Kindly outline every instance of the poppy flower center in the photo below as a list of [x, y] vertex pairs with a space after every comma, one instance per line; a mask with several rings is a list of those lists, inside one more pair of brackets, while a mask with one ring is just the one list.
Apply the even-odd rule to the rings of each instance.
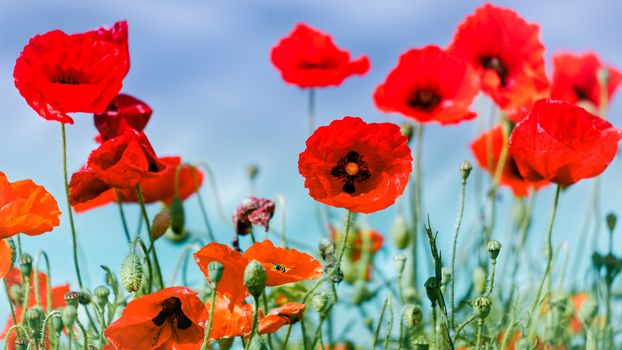
[[338, 161], [336, 166], [331, 169], [331, 175], [339, 179], [343, 182], [342, 190], [349, 194], [354, 194], [356, 190], [355, 184], [365, 182], [370, 179], [371, 175], [367, 164], [363, 159], [363, 157], [354, 151], [350, 151]]
[[424, 111], [430, 111], [437, 107], [437, 106], [441, 101], [441, 97], [437, 93], [432, 90], [428, 89], [418, 89], [412, 96], [408, 101], [408, 105], [412, 108], [417, 109]]
[[507, 66], [503, 63], [499, 57], [495, 56], [481, 56], [479, 60], [481, 65], [486, 69], [493, 70], [498, 74], [500, 81], [500, 86], [503, 87], [506, 85], [507, 81], [508, 70]]
[[580, 87], [574, 87], [574, 92], [578, 100], [582, 101], [583, 100], [587, 100], [588, 98], [588, 94], [586, 90], [584, 88]]
[[157, 326], [161, 326], [168, 321], [170, 324], [178, 329], [184, 330], [188, 328], [192, 325], [192, 321], [184, 314], [181, 308], [182, 303], [180, 299], [176, 297], [172, 297], [165, 300], [161, 303], [162, 310], [158, 314], [158, 315], [151, 320]]
[[50, 80], [52, 83], [69, 85], [78, 85], [85, 82], [84, 75], [83, 73], [79, 71], [74, 69], [69, 68], [67, 69], [59, 69], [53, 72], [50, 77]]

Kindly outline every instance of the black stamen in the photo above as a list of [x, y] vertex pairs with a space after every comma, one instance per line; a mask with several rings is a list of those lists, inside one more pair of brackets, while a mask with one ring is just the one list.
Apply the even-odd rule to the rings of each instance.
[[[331, 175], [343, 181], [344, 184], [342, 188], [343, 191], [349, 194], [354, 194], [356, 191], [355, 183], [362, 183], [370, 179], [371, 175], [367, 164], [359, 153], [352, 151], [350, 151], [338, 161], [336, 166], [331, 169]], [[347, 166], [351, 163], [356, 164], [358, 170], [354, 175], [350, 175], [347, 170]]]
[[157, 316], [152, 319], [152, 322], [157, 326], [161, 326], [168, 321], [171, 325], [175, 325], [179, 329], [184, 330], [188, 328], [192, 325], [192, 321], [184, 314], [181, 308], [181, 302], [179, 298], [175, 297], [172, 297], [165, 300], [161, 303], [162, 309]]
[[480, 56], [480, 63], [484, 68], [488, 69], [493, 70], [498, 74], [500, 81], [500, 86], [505, 87], [507, 83], [508, 68], [501, 60], [498, 56]]
[[417, 109], [424, 111], [430, 111], [436, 108], [441, 101], [441, 97], [435, 92], [431, 90], [427, 89], [422, 89], [416, 91], [408, 101], [408, 105], [412, 108]]

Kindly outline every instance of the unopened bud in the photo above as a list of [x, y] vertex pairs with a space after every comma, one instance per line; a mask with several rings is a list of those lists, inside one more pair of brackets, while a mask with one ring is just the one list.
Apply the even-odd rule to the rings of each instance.
[[400, 254], [399, 254], [394, 257], [394, 264], [395, 268], [398, 273], [399, 274], [403, 273], [405, 266], [406, 258], [404, 255]]
[[94, 291], [95, 301], [100, 308], [104, 308], [107, 303], [108, 303], [108, 299], [110, 292], [110, 290], [105, 286], [97, 286]]
[[62, 310], [61, 314], [62, 322], [67, 328], [71, 328], [76, 320], [78, 315], [77, 314], [77, 308], [71, 305], [69, 305], [65, 307]]
[[79, 304], [79, 292], [73, 291], [71, 291], [64, 294], [64, 299], [67, 305], [69, 306], [73, 306], [77, 308]]
[[56, 313], [51, 316], [51, 323], [52, 327], [57, 334], [60, 334], [62, 331], [64, 327], [61, 316], [57, 313]]
[[38, 306], [36, 306], [27, 310], [27, 311], [25, 315], [26, 321], [30, 329], [34, 331], [34, 332], [38, 332], [40, 330], [44, 315], [42, 308]]
[[87, 305], [91, 303], [92, 299], [92, 298], [91, 294], [87, 291], [82, 291], [78, 292], [78, 302], [82, 305]]
[[408, 226], [404, 217], [398, 214], [395, 218], [392, 225], [390, 232], [396, 247], [399, 249], [405, 249], [408, 245], [410, 236], [408, 230]]
[[461, 162], [460, 166], [460, 170], [461, 176], [463, 181], [466, 181], [470, 174], [473, 168], [471, 163], [469, 161], [465, 160]]
[[184, 231], [185, 223], [185, 216], [183, 202], [180, 198], [175, 198], [170, 205], [170, 225], [173, 232], [178, 235], [182, 235]]
[[218, 261], [212, 261], [207, 265], [209, 279], [215, 285], [221, 280], [224, 268], [224, 265]]
[[322, 291], [321, 292], [315, 293], [312, 298], [311, 301], [311, 305], [315, 311], [316, 311], [321, 314], [328, 309], [329, 303], [329, 297], [327, 293]]
[[334, 241], [324, 238], [322, 239], [321, 239], [318, 245], [319, 247], [320, 254], [323, 260], [326, 260], [330, 255], [334, 255], [335, 251], [335, 245]]
[[501, 243], [496, 240], [490, 240], [487, 245], [487, 249], [489, 253], [492, 260], [496, 260], [499, 254], [502, 247]]
[[435, 278], [434, 276], [427, 279], [424, 285], [426, 290], [426, 293], [432, 305], [433, 306], [437, 305], [437, 303], [439, 300], [439, 292], [440, 284], [436, 277]]
[[479, 296], [474, 299], [471, 303], [472, 309], [473, 307], [473, 312], [475, 316], [481, 319], [485, 319], [488, 315], [490, 312], [492, 303], [489, 298], [481, 296]]
[[400, 124], [400, 130], [403, 136], [407, 138], [408, 140], [408, 142], [410, 142], [412, 138], [414, 133], [414, 129], [413, 125], [407, 122], [404, 122]]
[[266, 283], [267, 278], [265, 268], [257, 261], [253, 259], [246, 267], [244, 273], [244, 284], [247, 288], [251, 295], [257, 300], [264, 290]]
[[257, 166], [253, 164], [247, 166], [246, 171], [248, 176], [251, 181], [256, 179], [259, 170]]
[[139, 258], [135, 253], [136, 252], [132, 252], [124, 260], [121, 267], [120, 274], [121, 283], [128, 292], [136, 292], [140, 287], [142, 283], [143, 275], [143, 266]]
[[169, 208], [164, 208], [154, 217], [151, 229], [151, 234], [153, 239], [155, 240], [159, 238], [165, 234], [169, 228], [171, 224], [171, 217]]
[[423, 319], [423, 313], [421, 308], [419, 305], [411, 304], [406, 304], [403, 309], [402, 313], [403, 317], [402, 321], [407, 328], [416, 328], [422, 325]]
[[616, 225], [617, 220], [617, 216], [613, 213], [609, 213], [606, 217], [606, 220], [608, 228], [611, 234], [614, 230]]
[[24, 253], [20, 256], [19, 260], [20, 268], [24, 276], [30, 276], [30, 275], [32, 271], [32, 258], [29, 254], [25, 253]]

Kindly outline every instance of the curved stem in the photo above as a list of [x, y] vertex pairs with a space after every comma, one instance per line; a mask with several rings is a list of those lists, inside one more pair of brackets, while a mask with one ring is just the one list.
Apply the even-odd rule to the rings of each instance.
[[490, 275], [486, 292], [486, 297], [490, 297], [490, 296], [492, 293], [494, 286], [495, 273], [497, 260], [496, 259], [492, 259]]
[[40, 348], [44, 348], [45, 337], [47, 329], [48, 321], [49, 321], [51, 317], [60, 316], [60, 312], [56, 311], [54, 312], [50, 312], [46, 317], [43, 323], [42, 327], [40, 331], [41, 336], [40, 339]]
[[457, 216], [452, 239], [451, 260], [451, 269], [450, 302], [450, 327], [453, 329], [455, 326], [455, 262], [457, 243], [460, 228], [463, 216], [464, 210], [465, 200], [466, 178], [462, 177], [461, 186], [459, 197], [459, 208]]
[[46, 294], [47, 312], [51, 312], [52, 308], [52, 299], [51, 274], [49, 258], [47, 254], [43, 251], [40, 251], [34, 263], [34, 270], [33, 268], [34, 276], [34, 280], [36, 303], [37, 305], [41, 305], [40, 302], [39, 283], [38, 276], [38, 268], [41, 257], [43, 257], [46, 267], [47, 278], [46, 285], [47, 289]]
[[233, 226], [233, 223], [227, 217], [224, 213], [222, 204], [215, 177], [211, 168], [206, 162], [199, 162], [198, 165], [205, 169], [208, 178], [211, 186], [214, 197], [214, 202], [219, 215], [222, 222], [228, 226]]
[[389, 302], [390, 297], [389, 295], [384, 301], [379, 317], [378, 323], [376, 327], [375, 331], [373, 335], [371, 347], [373, 349], [375, 349], [376, 344], [378, 341], [380, 330], [384, 316], [385, 310], [386, 312], [388, 302]]
[[154, 263], [160, 286], [160, 290], [164, 288], [164, 283], [159, 262], [154, 244], [155, 241], [152, 235], [151, 226], [144, 202], [144, 199], [140, 185], [136, 185], [137, 194], [138, 198], [141, 209], [142, 214], [146, 225], [147, 231], [150, 241], [150, 249], [153, 257]]
[[251, 333], [247, 341], [245, 349], [246, 350], [250, 349], [251, 344], [253, 338], [257, 331], [258, 320], [259, 302], [258, 298], [254, 298], [254, 305], [253, 320]]
[[383, 348], [386, 350], [389, 348], [389, 343], [393, 325], [393, 309], [391, 296], [389, 294], [388, 299], [389, 318], [387, 328], [387, 332], [385, 336], [384, 344]]
[[470, 323], [474, 320], [475, 320], [476, 316], [473, 315], [459, 325], [457, 329], [455, 334], [455, 338], [458, 339], [461, 331]]
[[69, 218], [72, 237], [73, 258], [76, 272], [80, 289], [83, 289], [83, 285], [78, 259], [77, 235], [73, 218], [73, 210], [70, 201], [68, 182], [67, 159], [66, 133], [65, 128], [65, 124], [61, 122], [62, 140], [62, 147], [63, 169], [64, 180], [65, 190], [67, 205], [67, 211]]
[[213, 323], [213, 318], [215, 305], [216, 289], [216, 283], [214, 283], [213, 287], [211, 290], [211, 303], [210, 308], [209, 319], [208, 324], [205, 330], [204, 340], [202, 345], [201, 350], [205, 350], [208, 348], [209, 336], [210, 335]]

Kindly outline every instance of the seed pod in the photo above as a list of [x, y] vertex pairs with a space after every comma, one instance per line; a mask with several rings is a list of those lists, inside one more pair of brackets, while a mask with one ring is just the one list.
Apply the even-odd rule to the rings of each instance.
[[403, 136], [407, 138], [408, 140], [408, 142], [410, 142], [413, 136], [414, 132], [414, 128], [412, 124], [407, 122], [404, 122], [400, 124], [400, 130]]
[[159, 238], [165, 234], [169, 228], [171, 224], [171, 219], [170, 210], [167, 208], [163, 208], [159, 213], [155, 215], [152, 223], [151, 232], [152, 238], [155, 240]]
[[473, 312], [475, 316], [481, 319], [485, 319], [488, 315], [490, 312], [492, 303], [489, 298], [481, 296], [479, 296], [474, 299], [471, 303], [472, 309], [473, 307]]
[[403, 216], [398, 214], [395, 218], [392, 225], [390, 232], [396, 247], [399, 249], [405, 249], [408, 245], [410, 236], [408, 231], [408, 227], [405, 219]]
[[461, 176], [463, 181], [466, 181], [469, 175], [473, 168], [471, 163], [469, 161], [465, 160], [461, 162], [460, 166], [460, 170]]
[[499, 254], [502, 247], [501, 243], [495, 240], [490, 240], [487, 245], [487, 249], [489, 253], [492, 260], [496, 260]]
[[92, 298], [91, 294], [87, 291], [82, 291], [78, 292], [78, 302], [82, 305], [87, 305], [91, 303], [92, 299]]
[[24, 276], [30, 276], [30, 275], [32, 271], [32, 258], [29, 254], [25, 253], [20, 256], [19, 261], [21, 272], [22, 272]]
[[77, 309], [73, 306], [69, 305], [65, 307], [64, 307], [61, 313], [62, 322], [67, 328], [71, 328], [77, 318]]
[[123, 263], [122, 263], [120, 275], [121, 282], [125, 289], [129, 292], [136, 292], [140, 287], [142, 283], [143, 275], [143, 266], [138, 256], [132, 251], [125, 259]]
[[185, 216], [183, 202], [180, 198], [175, 198], [170, 205], [170, 225], [172, 230], [175, 234], [180, 235], [184, 232], [185, 220]]
[[614, 230], [617, 222], [617, 216], [613, 213], [609, 213], [606, 217], [607, 226], [611, 234]]
[[244, 284], [247, 288], [252, 296], [257, 300], [264, 290], [266, 283], [267, 277], [266, 272], [262, 265], [257, 261], [253, 259], [246, 267], [244, 273]]
[[224, 268], [224, 265], [218, 261], [213, 261], [208, 264], [208, 272], [209, 278], [212, 283], [216, 284], [221, 280]]

